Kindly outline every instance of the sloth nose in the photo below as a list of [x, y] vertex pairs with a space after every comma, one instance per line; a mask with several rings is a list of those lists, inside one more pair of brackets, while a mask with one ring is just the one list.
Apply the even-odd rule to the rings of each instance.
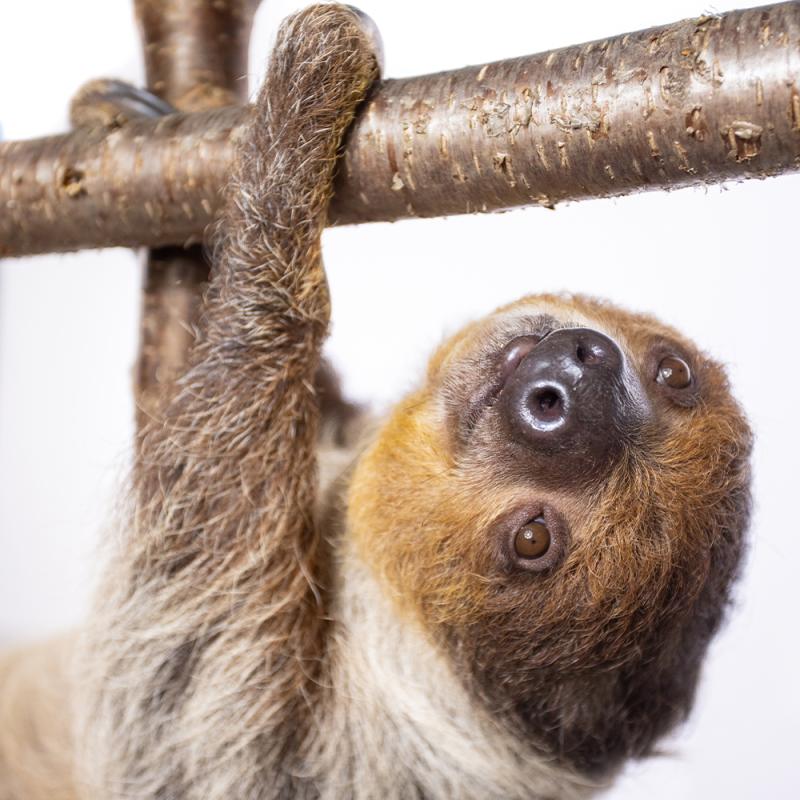
[[546, 337], [523, 359], [505, 387], [502, 410], [514, 439], [535, 447], [544, 453], [570, 451], [597, 461], [609, 452], [642, 413], [642, 392], [631, 391], [632, 376], [627, 375], [624, 356], [618, 345], [609, 337], [597, 331], [586, 328], [559, 329]]

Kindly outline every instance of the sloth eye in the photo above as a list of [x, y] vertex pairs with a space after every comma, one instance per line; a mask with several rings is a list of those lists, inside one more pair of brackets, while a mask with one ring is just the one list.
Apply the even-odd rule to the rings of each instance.
[[517, 555], [526, 559], [536, 559], [542, 557], [549, 549], [551, 542], [550, 533], [543, 519], [537, 517], [520, 528], [515, 537], [514, 544]]
[[689, 365], [682, 359], [674, 355], [663, 358], [660, 362], [658, 366], [657, 382], [674, 389], [682, 389], [686, 388], [691, 384], [692, 376]]

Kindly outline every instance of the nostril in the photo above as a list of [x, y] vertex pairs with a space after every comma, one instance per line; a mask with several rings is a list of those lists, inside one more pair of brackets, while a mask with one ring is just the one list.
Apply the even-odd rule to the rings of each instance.
[[544, 386], [535, 389], [530, 396], [529, 406], [534, 417], [541, 422], [550, 423], [558, 421], [562, 418], [564, 411], [564, 400], [562, 394], [556, 389], [551, 386]]
[[597, 345], [587, 345], [583, 343], [578, 343], [576, 351], [577, 360], [582, 364], [587, 365], [594, 365], [602, 362], [604, 358], [604, 353], [601, 347]]
[[545, 389], [536, 393], [536, 398], [539, 404], [540, 409], [546, 412], [549, 412], [560, 407], [560, 398], [553, 390]]

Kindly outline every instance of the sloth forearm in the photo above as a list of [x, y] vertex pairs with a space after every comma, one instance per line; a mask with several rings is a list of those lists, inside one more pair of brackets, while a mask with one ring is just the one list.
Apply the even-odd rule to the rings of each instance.
[[144, 592], [170, 585], [169, 607], [208, 617], [215, 605], [224, 605], [226, 635], [235, 636], [234, 617], [243, 623], [242, 636], [267, 626], [287, 647], [273, 646], [279, 661], [286, 657], [315, 658], [320, 644], [319, 570], [326, 560], [313, 520], [316, 490], [316, 446], [319, 411], [313, 383], [329, 318], [329, 300], [320, 251], [320, 238], [331, 193], [335, 162], [343, 134], [377, 72], [376, 61], [351, 12], [330, 6], [313, 8], [294, 17], [281, 30], [251, 124], [242, 140], [226, 216], [222, 219], [204, 328], [189, 370], [162, 423], [151, 425], [143, 438], [136, 478], [135, 530], [128, 555], [132, 577]]
[[[189, 369], [163, 418], [145, 428], [134, 473], [132, 529], [109, 576], [88, 644], [94, 671], [82, 726], [94, 749], [89, 770], [97, 787], [125, 786], [133, 797], [299, 797], [293, 776], [309, 716], [309, 699], [318, 691], [326, 637], [321, 572], [329, 562], [313, 521], [316, 486], [316, 444], [319, 410], [313, 382], [329, 317], [328, 296], [319, 248], [338, 149], [345, 130], [377, 71], [370, 47], [352, 12], [337, 6], [315, 6], [295, 16], [281, 28], [253, 121], [243, 138], [219, 240], [203, 329]], [[194, 757], [198, 741], [207, 747], [204, 759]], [[125, 725], [118, 723], [125, 709], [133, 710]]]
[[[160, 504], [170, 512], [170, 528], [195, 532], [212, 525], [216, 539], [225, 528], [252, 532], [254, 526], [246, 521], [257, 507], [260, 525], [271, 538], [307, 523], [314, 492], [314, 457], [318, 409], [312, 386], [329, 318], [329, 298], [320, 252], [320, 236], [326, 220], [337, 153], [356, 108], [378, 71], [366, 39], [354, 25], [310, 31], [308, 21], [296, 20], [281, 33], [249, 127], [241, 143], [226, 215], [221, 221], [205, 329], [189, 374], [164, 426], [152, 427], [144, 454], [157, 469], [157, 475], [144, 476], [140, 497], [164, 521]], [[209, 506], [225, 507], [224, 521]], [[181, 514], [173, 514], [178, 499]]]

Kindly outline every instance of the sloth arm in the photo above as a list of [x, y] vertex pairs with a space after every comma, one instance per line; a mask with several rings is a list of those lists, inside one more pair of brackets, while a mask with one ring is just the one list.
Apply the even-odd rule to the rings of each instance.
[[[345, 132], [378, 71], [368, 35], [360, 30], [356, 15], [342, 8], [317, 6], [294, 17], [281, 28], [249, 129], [240, 143], [226, 211], [219, 227], [204, 327], [189, 370], [163, 422], [144, 431], [136, 473], [137, 580], [168, 575], [178, 584], [189, 574], [192, 585], [213, 588], [213, 594], [236, 591], [238, 611], [266, 637], [281, 662], [282, 680], [302, 684], [319, 652], [323, 614], [319, 578], [325, 556], [313, 520], [316, 491], [316, 447], [320, 411], [313, 386], [329, 321], [330, 303], [320, 248], [338, 152]], [[293, 661], [297, 675], [284, 672]]]
[[242, 758], [250, 739], [289, 740], [277, 730], [286, 725], [298, 732], [317, 687], [325, 639], [325, 572], [329, 558], [314, 523], [319, 402], [313, 387], [331, 311], [320, 249], [337, 158], [345, 131], [379, 71], [370, 38], [355, 13], [341, 6], [314, 6], [289, 19], [280, 30], [250, 126], [240, 141], [226, 212], [219, 225], [212, 277], [199, 339], [188, 370], [163, 416], [144, 429], [134, 470], [130, 530], [108, 574], [90, 632], [86, 671], [96, 673], [86, 729], [122, 781], [175, 768], [169, 784], [174, 797], [190, 769], [180, 763], [182, 749], [209, 736], [219, 744], [218, 760]]
[[282, 25], [251, 124], [240, 142], [226, 213], [221, 220], [204, 320], [189, 368], [161, 419], [151, 421], [142, 434], [121, 536], [85, 634], [4, 657], [0, 664], [0, 799], [145, 797], [196, 798], [305, 796], [302, 780], [296, 777], [325, 652], [325, 572], [330, 560], [314, 524], [317, 478], [316, 452], [320, 409], [335, 418], [343, 405], [332, 377], [319, 362], [331, 310], [320, 250], [336, 161], [343, 135], [378, 71], [370, 37], [352, 11], [337, 6], [314, 6]]

